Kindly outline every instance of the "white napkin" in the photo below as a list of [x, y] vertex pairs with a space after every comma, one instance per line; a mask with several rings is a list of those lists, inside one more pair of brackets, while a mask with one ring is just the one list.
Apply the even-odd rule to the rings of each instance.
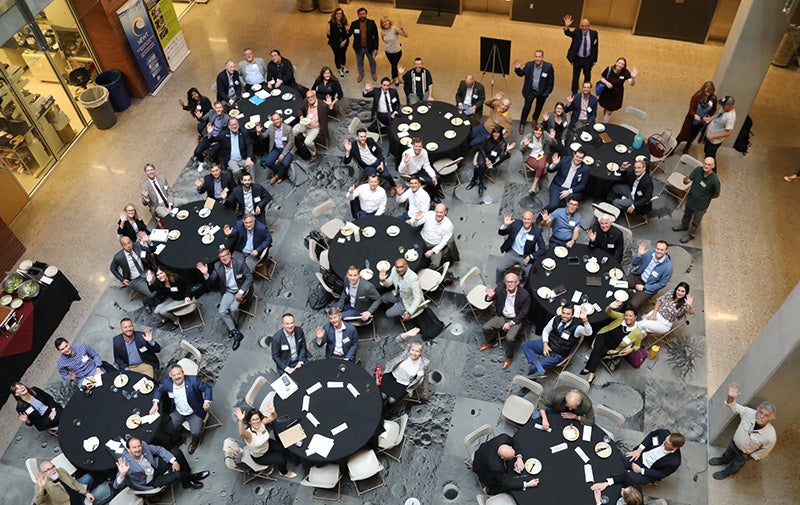
[[318, 427], [320, 423], [317, 419], [312, 413], [308, 412], [306, 414], [307, 419], [316, 427]]
[[402, 138], [410, 136], [408, 131], [400, 131], [402, 132], [398, 132], [398, 138]]
[[568, 447], [566, 442], [559, 444], [551, 447], [550, 449], [553, 454], [560, 452], [567, 449], [567, 447]]
[[583, 435], [582, 439], [587, 442], [591, 441], [592, 427], [593, 426], [588, 425], [584, 425], [583, 430]]
[[330, 389], [335, 388], [341, 388], [345, 387], [343, 382], [333, 381], [328, 381], [326, 386]]
[[93, 387], [98, 387], [102, 386], [103, 383], [102, 378], [102, 374], [96, 374], [94, 375], [95, 381], [95, 386]]
[[535, 428], [543, 431], [552, 432], [552, 428], [548, 428], [546, 431], [544, 428], [541, 424], [535, 422], [534, 427]]
[[93, 436], [83, 441], [83, 447], [86, 452], [93, 452], [99, 445], [99, 440], [97, 436]]
[[156, 247], [155, 254], [158, 255], [166, 248], [166, 244], [160, 244]]
[[590, 464], [586, 464], [585, 466], [584, 464], [585, 480], [587, 482], [594, 482], [593, 472], [592, 468]]
[[219, 225], [215, 225], [209, 232], [208, 234], [214, 235], [215, 234], [220, 230], [220, 226]]
[[306, 393], [309, 395], [320, 389], [322, 386], [323, 385], [319, 382], [317, 382], [306, 390]]
[[43, 276], [40, 280], [39, 282], [44, 284], [49, 285], [52, 283], [53, 279], [49, 277], [45, 276]]
[[310, 441], [306, 453], [309, 456], [316, 453], [326, 459], [334, 444], [334, 439], [329, 438], [318, 434], [314, 434]]
[[249, 122], [255, 123], [259, 123], [260, 121], [260, 114], [255, 114], [257, 115], [252, 115], [250, 116], [250, 120]]
[[572, 302], [574, 303], [578, 303], [580, 300], [582, 293], [581, 291], [577, 290], [576, 290], [573, 295], [571, 299]]
[[594, 308], [596, 312], [601, 312], [602, 310], [600, 306], [595, 302], [593, 305]]
[[453, 114], [449, 112], [444, 115], [444, 118], [449, 120], [450, 119], [452, 118]]
[[151, 424], [160, 417], [160, 415], [157, 411], [156, 413], [140, 417], [142, 425], [143, 424]]
[[467, 126], [471, 125], [469, 124], [471, 123], [467, 120], [464, 120], [463, 124]]
[[348, 383], [347, 386], [347, 388], [356, 399], [360, 394], [352, 384]]
[[302, 411], [306, 411], [306, 413], [309, 409], [310, 396], [306, 395], [305, 395], [302, 402]]
[[107, 442], [106, 442], [105, 446], [115, 453], [120, 454], [123, 452], [123, 445], [119, 442], [115, 440], [112, 439]]
[[284, 121], [288, 124], [290, 124], [295, 121], [295, 117], [293, 115], [291, 116]]
[[271, 95], [266, 91], [262, 89], [258, 91], [254, 94], [258, 97], [262, 99], [266, 99], [266, 98]]
[[331, 430], [331, 434], [335, 436], [343, 431], [344, 431], [349, 428], [348, 427], [347, 423], [343, 423], [338, 426], [332, 429]]
[[575, 451], [578, 455], [583, 461], [586, 464], [589, 460], [588, 456], [584, 452], [581, 447], [577, 447], [576, 446]]
[[608, 290], [606, 294], [606, 298], [610, 298], [613, 294], [614, 293], [610, 290]]

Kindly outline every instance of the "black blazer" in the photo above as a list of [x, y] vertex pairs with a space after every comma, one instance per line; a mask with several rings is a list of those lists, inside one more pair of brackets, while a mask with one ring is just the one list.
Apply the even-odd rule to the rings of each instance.
[[[161, 348], [154, 338], [149, 345], [144, 338], [144, 333], [140, 331], [135, 331], [133, 340], [139, 353], [143, 363], [149, 364], [157, 371], [160, 366], [156, 353], [160, 352]], [[113, 350], [115, 365], [119, 371], [125, 370], [129, 366], [128, 358], [123, 335], [120, 333], [113, 338]]]
[[597, 235], [595, 241], [589, 241], [590, 248], [599, 248], [605, 251], [612, 256], [615, 261], [621, 263], [623, 259], [624, 249], [624, 239], [622, 231], [612, 225], [607, 232], [603, 232], [597, 224], [591, 228]]
[[[485, 100], [485, 89], [480, 82], [475, 81], [473, 88], [472, 104], [476, 110], [476, 115], [481, 116], [483, 115], [483, 107]], [[463, 102], [467, 91], [467, 86], [464, 80], [462, 80], [459, 85], [455, 96], [457, 104]]]
[[[634, 202], [634, 212], [637, 214], [646, 214], [652, 209], [651, 199], [653, 195], [654, 186], [651, 175], [646, 171], [642, 176], [637, 187], [636, 194], [631, 196]], [[625, 183], [631, 188], [636, 178], [633, 166], [631, 166], [625, 171], [624, 176]]]
[[514, 460], [504, 461], [498, 456], [497, 451], [500, 446], [505, 444], [514, 447], [514, 439], [506, 434], [501, 434], [481, 444], [475, 453], [472, 468], [473, 472], [477, 475], [481, 483], [487, 487], [488, 494], [497, 494], [513, 490], [522, 490], [526, 478], [521, 476], [508, 475], [508, 469], [513, 468]]
[[295, 87], [294, 68], [293, 64], [289, 59], [281, 57], [281, 61], [277, 63], [270, 61], [267, 64], [266, 82], [276, 80], [282, 80], [282, 86], [286, 86]]
[[[202, 194], [205, 192], [208, 198], [214, 199], [214, 180], [212, 174], [208, 174], [204, 176], [203, 184], [197, 189], [197, 194]], [[222, 171], [220, 177], [221, 185], [221, 189], [228, 189], [228, 197], [235, 188], [232, 175], [226, 171]]]
[[[371, 19], [366, 19], [367, 39], [367, 45], [366, 49], [370, 51], [377, 51], [379, 46], [378, 30], [375, 21]], [[360, 30], [360, 21], [357, 19], [351, 22], [348, 36], [353, 38], [353, 48], [356, 53], [361, 49], [362, 49], [360, 32], [356, 34], [356, 30]]]
[[[567, 59], [571, 64], [577, 56], [578, 56], [583, 39], [583, 35], [580, 29], [574, 29], [564, 28], [564, 35], [572, 39], [567, 54]], [[593, 64], [597, 63], [599, 46], [598, 33], [596, 30], [589, 29], [590, 47], [590, 53], [589, 58]]]
[[[539, 81], [537, 91], [539, 95], [546, 97], [552, 92], [554, 84], [554, 70], [551, 63], [544, 61], [542, 63], [542, 70]], [[525, 97], [530, 97], [534, 95], [532, 86], [535, 63], [529, 60], [522, 68], [515, 68], [515, 74], [519, 76], [524, 76], [522, 95]]]
[[186, 276], [175, 274], [175, 279], [169, 288], [158, 280], [154, 278], [153, 283], [148, 286], [150, 291], [156, 293], [164, 299], [170, 299], [178, 301], [182, 301], [186, 298], [191, 296], [191, 284]]
[[[356, 139], [351, 139], [352, 145], [349, 155], [344, 158], [344, 163], [349, 163], [353, 158], [361, 168], [366, 165], [362, 160]], [[373, 139], [368, 137], [366, 141], [367, 146], [372, 153], [377, 159], [378, 164], [384, 162], [384, 159], [380, 145], [376, 143]]]
[[[271, 195], [265, 187], [257, 183], [253, 183], [251, 187], [254, 208], [256, 207], [261, 208], [262, 212], [260, 215], [256, 215], [256, 220], [266, 224], [266, 214], [264, 211], [269, 202], [273, 199]], [[228, 205], [236, 208], [237, 218], [241, 220], [245, 210], [244, 193], [243, 187], [240, 185], [234, 188], [230, 193], [228, 197]]]
[[[118, 235], [125, 236], [131, 239], [131, 241], [135, 243], [138, 239], [137, 234], [133, 227], [128, 220], [123, 221], [119, 221], [117, 231]], [[139, 230], [149, 234], [150, 232], [143, 220], [137, 217], [135, 218], [135, 222]]]
[[[110, 265], [110, 271], [115, 278], [121, 282], [125, 280], [131, 281], [131, 274], [127, 259], [124, 250], [119, 250], [114, 256]], [[144, 270], [152, 269], [152, 265], [146, 259], [142, 257], [142, 252], [147, 252], [148, 248], [146, 246], [142, 247], [138, 241], [134, 241], [132, 252], [141, 262]], [[145, 271], [141, 274], [144, 275]]]
[[[28, 403], [20, 399], [17, 401], [16, 410], [19, 413], [25, 413], [28, 418], [26, 425], [30, 426], [34, 426], [37, 430], [41, 431], [58, 426], [61, 413], [63, 409], [49, 394], [35, 386], [30, 388], [36, 399], [48, 407], [47, 412], [43, 416]], [[56, 417], [52, 420], [48, 417], [52, 409], [56, 409]]]
[[[217, 94], [217, 100], [228, 104], [229, 97], [227, 96], [228, 90], [228, 82], [227, 71], [225, 70], [219, 73], [216, 80]], [[238, 70], [234, 70], [233, 79], [236, 99], [241, 98], [241, 90], [243, 82], [239, 74]]]
[[[242, 292], [246, 293], [253, 284], [253, 278], [252, 274], [243, 261], [233, 258], [232, 263], [235, 278], [237, 285]], [[225, 293], [227, 289], [226, 283], [225, 268], [221, 261], [217, 261], [213, 266], [213, 270], [209, 272], [209, 276], [205, 281], [212, 286], [216, 283], [219, 291]]]
[[[524, 256], [530, 256], [532, 261], [545, 254], [546, 250], [544, 240], [540, 228], [532, 224], [530, 233], [531, 237], [527, 237], [524, 247]], [[509, 227], [498, 229], [498, 234], [507, 236], [500, 248], [502, 253], [508, 252], [512, 247], [520, 230], [524, 227], [521, 219], [516, 219]]]
[[[212, 142], [219, 142], [220, 146], [220, 156], [222, 160], [221, 167], [227, 167], [231, 157], [231, 131], [226, 127], [221, 130], [218, 136], [212, 138]], [[240, 128], [238, 135], [238, 141], [240, 154], [242, 159], [253, 158], [253, 151], [254, 149], [252, 139], [249, 133]]]
[[295, 365], [299, 362], [305, 363], [309, 361], [309, 355], [306, 344], [303, 327], [295, 326], [294, 334], [295, 344], [297, 351], [297, 361], [292, 361], [288, 341], [283, 329], [278, 330], [272, 337], [271, 347], [272, 357], [277, 366], [279, 373], [283, 373], [286, 369]]
[[315, 81], [311, 89], [316, 92], [318, 99], [324, 103], [327, 96], [331, 96], [332, 99], [341, 99], [344, 97], [341, 85], [338, 81], [330, 80], [326, 84], [321, 78], [320, 80]]
[[[369, 91], [362, 92], [362, 96], [366, 98], [372, 98], [372, 107], [371, 114], [373, 118], [376, 117], [378, 110], [378, 102], [383, 99], [382, 87], [376, 87]], [[391, 108], [390, 113], [399, 113], [401, 107], [399, 94], [397, 90], [390, 87], [389, 92], [390, 104]]]
[[[380, 296], [374, 285], [364, 279], [360, 279], [356, 291], [356, 301], [354, 310], [360, 314], [365, 311], [374, 314], [380, 304]], [[349, 291], [350, 283], [345, 279], [345, 284], [341, 293], [337, 306], [342, 310], [349, 302], [350, 298]]]
[[[515, 316], [513, 320], [515, 324], [521, 324], [527, 317], [530, 307], [530, 296], [526, 289], [522, 288], [520, 283], [517, 288], [516, 296], [514, 303]], [[494, 301], [495, 311], [495, 316], [503, 316], [502, 312], [507, 299], [508, 293], [504, 283], [500, 283], [495, 290], [495, 294], [494, 298], [485, 297], [486, 301]]]
[[[675, 472], [679, 467], [681, 463], [681, 456], [680, 449], [677, 450], [664, 456], [653, 463], [652, 467], [648, 469], [643, 467], [641, 457], [633, 461], [644, 468], [644, 477], [648, 478], [650, 482], [661, 480]], [[660, 429], [650, 432], [644, 439], [640, 445], [644, 446], [643, 453], [648, 451], [662, 444], [669, 435], [671, 431], [664, 429]], [[620, 482], [626, 485], [632, 485], [635, 483], [629, 478], [627, 473], [620, 473], [612, 476], [615, 482]]]

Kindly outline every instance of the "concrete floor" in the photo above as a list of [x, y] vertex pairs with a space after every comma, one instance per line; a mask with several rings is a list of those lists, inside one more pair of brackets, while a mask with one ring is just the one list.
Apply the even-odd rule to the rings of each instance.
[[[698, 268], [691, 271], [693, 293], [702, 292], [703, 313], [694, 320], [685, 343], [704, 357], [693, 372], [673, 385], [668, 379], [679, 357], [661, 355], [650, 370], [599, 376], [591, 395], [630, 416], [624, 443], [635, 444], [641, 432], [683, 417], [686, 399], [678, 391], [690, 391], [693, 424], [684, 428], [693, 442], [685, 452], [687, 461], [677, 475], [647, 491], [676, 503], [729, 503], [769, 497], [770, 503], [797, 503], [797, 484], [786, 471], [798, 457], [799, 424], [782, 434], [777, 448], [765, 462], [749, 465], [735, 478], [719, 483], [703, 472], [695, 483], [692, 477], [705, 466], [705, 397], [717, 388], [798, 280], [798, 265], [792, 258], [800, 240], [793, 230], [799, 212], [795, 205], [741, 205], [745, 202], [791, 202], [797, 187], [782, 181], [782, 176], [797, 170], [798, 105], [782, 99], [787, 89], [797, 89], [800, 77], [795, 70], [772, 67], [750, 112], [755, 124], [754, 146], [746, 157], [725, 146], [718, 157], [723, 193], [706, 216], [700, 238], [685, 249]], [[75, 305], [55, 335], [98, 343], [113, 335], [100, 315], [119, 317], [111, 302], [118, 299], [122, 307], [136, 308], [110, 286], [106, 265], [118, 247], [112, 227], [120, 208], [129, 201], [137, 203], [143, 163], [152, 162], [171, 181], [177, 180], [194, 146], [195, 129], [175, 103], [193, 85], [211, 95], [210, 84], [227, 58], [240, 59], [240, 49], [251, 45], [261, 57], [275, 46], [298, 67], [299, 81], [309, 84], [321, 66], [333, 63], [322, 34], [327, 15], [318, 12], [297, 14], [292, 1], [271, 1], [270, 30], [251, 12], [262, 4], [220, 0], [193, 8], [181, 22], [192, 54], [157, 96], [135, 102], [112, 130], [90, 129], [54, 171], [12, 227], [29, 250], [28, 257], [58, 264], [80, 290], [83, 300]], [[475, 482], [460, 463], [460, 438], [483, 421], [494, 422], [510, 372], [523, 370], [519, 358], [508, 373], [499, 369], [500, 355], [477, 356], [474, 324], [454, 311], [458, 296], [449, 294], [439, 316], [471, 328], [459, 337], [444, 333], [427, 352], [433, 363], [448, 361], [431, 403], [413, 409], [410, 438], [403, 464], [388, 467], [389, 488], [366, 498], [377, 503], [396, 503], [408, 496], [424, 497], [423, 503], [471, 503]], [[418, 54], [435, 76], [434, 97], [450, 100], [465, 73], [477, 73], [477, 33], [512, 39], [512, 57], [528, 61], [537, 47], [556, 65], [556, 97], [567, 96], [570, 70], [564, 60], [565, 40], [557, 28], [512, 22], [501, 16], [467, 13], [458, 17], [452, 29], [414, 24], [415, 12], [394, 10], [381, 3], [364, 2], [374, 19], [384, 15], [403, 20], [411, 36], [404, 42], [406, 67]], [[600, 27], [603, 43], [602, 66], [622, 54], [641, 71], [635, 87], [627, 89], [625, 103], [646, 109], [651, 116], [646, 125], [616, 112], [611, 122], [628, 122], [650, 133], [669, 128], [678, 131], [690, 95], [710, 76], [723, 47], [717, 44], [699, 45], [633, 36], [625, 31]], [[338, 173], [333, 147], [322, 176], [286, 198], [287, 186], [273, 192], [282, 208], [273, 213], [278, 259], [297, 269], [280, 271], [279, 279], [261, 286], [270, 301], [244, 349], [258, 350], [256, 339], [277, 329], [275, 313], [287, 306], [302, 310], [312, 265], [306, 260], [298, 240], [310, 227], [309, 208], [328, 197], [326, 183]], [[465, 244], [457, 275], [473, 264], [494, 268], [499, 242], [493, 233], [503, 211], [538, 207], [526, 197], [519, 172], [509, 169], [488, 192], [498, 204], [475, 206], [475, 192], [458, 191], [448, 201], [454, 215], [480, 223], [477, 249]], [[201, 464], [219, 471], [206, 492], [179, 495], [179, 499], [219, 503], [208, 491], [236, 503], [289, 503], [291, 496], [306, 497], [304, 488], [282, 482], [272, 488], [233, 485], [234, 476], [222, 468], [218, 442], [235, 430], [230, 422], [196, 452]], [[22, 454], [46, 456], [55, 442], [22, 429], [15, 439], [16, 425], [10, 403], [4, 408], [0, 446], [9, 447], [2, 459], [3, 481], [25, 482]], [[214, 408], [224, 412], [242, 397], [253, 377], [271, 366], [268, 357], [239, 352], [233, 366], [221, 368], [216, 389], [226, 393]], [[48, 345], [24, 379], [33, 384], [48, 384], [54, 370], [55, 350]], [[205, 332], [194, 337], [215, 355], [223, 355], [219, 321], [209, 317]], [[635, 237], [677, 239], [666, 216], [636, 230]], [[464, 391], [450, 357], [458, 355], [483, 386], [478, 393]], [[519, 77], [495, 77], [495, 90], [508, 88], [515, 117], [520, 111]], [[372, 366], [394, 352], [389, 339], [367, 348], [366, 366]], [[414, 484], [419, 467], [441, 457], [437, 478]], [[461, 493], [456, 501], [447, 501], [440, 492], [448, 481], [457, 482]], [[352, 76], [343, 81], [346, 96], [358, 96], [360, 88]], [[304, 313], [298, 318], [310, 325], [319, 322], [320, 314]], [[381, 335], [394, 335], [395, 325], [382, 323]], [[382, 53], [378, 56], [380, 75], [389, 68]], [[207, 295], [206, 310], [213, 316], [213, 295]], [[65, 215], [78, 226], [63, 226]], [[31, 490], [20, 489], [20, 504]], [[449, 43], [445, 52], [436, 45]], [[98, 234], [77, 231], [106, 230]], [[283, 240], [291, 228], [292, 240]], [[177, 336], [168, 339], [176, 347]]]

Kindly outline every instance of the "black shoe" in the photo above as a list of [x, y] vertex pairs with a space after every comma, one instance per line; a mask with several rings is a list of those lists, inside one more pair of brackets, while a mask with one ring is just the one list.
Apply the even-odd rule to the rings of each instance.
[[163, 327], [166, 323], [167, 321], [165, 319], [161, 319], [157, 325], [158, 329], [159, 328]]
[[466, 190], [468, 190], [468, 191], [472, 189], [476, 186], [477, 182], [477, 180], [476, 179], [472, 179], [468, 185], [466, 186]]
[[232, 350], [235, 351], [240, 347], [241, 342], [243, 338], [243, 335], [237, 331], [236, 330], [236, 335], [234, 336], [234, 340], [232, 346]]
[[586, 369], [584, 369], [580, 371], [580, 375], [586, 375], [590, 373], [590, 371]]
[[235, 330], [229, 330], [228, 337], [229, 339], [234, 338], [235, 334]]
[[201, 482], [192, 481], [188, 481], [182, 483], [183, 488], [186, 489], [190, 488], [195, 489], [200, 489], [204, 487], [203, 483]]
[[716, 480], [723, 480], [729, 477], [731, 475], [725, 471], [718, 471], [713, 474], [713, 478]]
[[727, 463], [720, 457], [713, 457], [715, 458], [711, 458], [708, 462], [709, 465], [717, 466], [726, 465]]
[[672, 227], [672, 231], [678, 232], [680, 231], [684, 231], [688, 230], [688, 226], [678, 225], [680, 226], [676, 226]]
[[679, 239], [680, 243], [685, 244], [689, 242], [694, 239], [694, 236], [690, 235], [688, 235], [683, 237], [682, 237]]
[[211, 472], [207, 471], [203, 471], [192, 474], [191, 479], [191, 480], [196, 482], [199, 481], [203, 480], [209, 476]]
[[478, 187], [478, 191], [479, 197], [482, 197], [485, 190], [485, 187], [483, 183], [480, 183]]

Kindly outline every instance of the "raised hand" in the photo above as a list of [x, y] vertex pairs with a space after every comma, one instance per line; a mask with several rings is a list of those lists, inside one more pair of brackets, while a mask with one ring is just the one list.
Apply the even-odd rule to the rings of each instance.
[[640, 256], [646, 253], [647, 251], [647, 246], [646, 242], [640, 242], [638, 247], [637, 254]]
[[199, 189], [202, 185], [203, 184], [202, 182], [199, 178], [195, 177], [194, 179], [194, 183], [195, 187]]
[[228, 225], [227, 223], [223, 225], [223, 231], [225, 236], [228, 237], [230, 236], [233, 230], [232, 229], [229, 224]]
[[149, 193], [147, 189], [142, 187], [140, 187], [140, 192], [143, 197], [149, 197]]
[[404, 153], [403, 156], [403, 163], [406, 164], [410, 161], [410, 156], [408, 153]]
[[486, 294], [488, 298], [494, 298], [495, 294], [495, 289], [488, 285], [486, 285], [485, 288]]
[[587, 233], [590, 240], [590, 242], [594, 242], [596, 240], [597, 236], [597, 234], [594, 229], [589, 229]]
[[125, 211], [120, 211], [119, 217], [120, 219], [121, 224], [123, 224], [127, 219], [127, 215]]
[[148, 285], [152, 284], [154, 278], [153, 274], [151, 270], [147, 270], [146, 273], [146, 280]]
[[405, 67], [403, 66], [398, 66], [397, 69], [398, 69], [398, 73], [401, 75], [405, 73]]
[[514, 219], [512, 213], [507, 211], [504, 215], [504, 226], [509, 226], [513, 223]]
[[343, 145], [347, 153], [349, 153], [351, 149], [352, 145], [350, 139], [346, 138], [343, 141]]
[[153, 338], [152, 331], [153, 330], [149, 328], [144, 332], [143, 337], [147, 343], [151, 343]]
[[318, 342], [321, 342], [325, 334], [324, 330], [321, 326], [317, 326], [315, 330], [316, 338]]
[[567, 104], [571, 104], [573, 102], [574, 98], [574, 94], [571, 92], [567, 95], [566, 100], [566, 102]]
[[572, 15], [568, 14], [566, 14], [563, 18], [565, 25], [566, 29], [567, 28], [573, 23], [573, 19]]
[[130, 468], [130, 464], [124, 459], [126, 458], [119, 457], [116, 463], [120, 477], [124, 477], [127, 473]]
[[367, 81], [365, 85], [365, 91], [369, 92], [370, 91], [375, 87], [371, 81]]
[[735, 398], [736, 397], [740, 395], [740, 386], [736, 383], [730, 383], [729, 385], [728, 392], [728, 396]]
[[631, 70], [630, 75], [631, 73], [631, 78], [635, 78], [638, 74], [638, 69], [639, 68], [635, 67]]
[[551, 159], [552, 161], [552, 165], [556, 165], [560, 162], [561, 158], [561, 157], [557, 152], [553, 152]]
[[686, 302], [690, 307], [693, 306], [693, 295], [689, 294], [687, 294], [685, 298], [686, 298]]
[[519, 59], [515, 59], [514, 62], [514, 67], [516, 68], [520, 68], [521, 66], [521, 61]]
[[240, 421], [243, 421], [245, 417], [245, 414], [240, 407], [235, 407], [234, 410], [235, 417]]
[[208, 275], [208, 265], [202, 262], [197, 262], [196, 265], [197, 270], [203, 275], [206, 276]]

